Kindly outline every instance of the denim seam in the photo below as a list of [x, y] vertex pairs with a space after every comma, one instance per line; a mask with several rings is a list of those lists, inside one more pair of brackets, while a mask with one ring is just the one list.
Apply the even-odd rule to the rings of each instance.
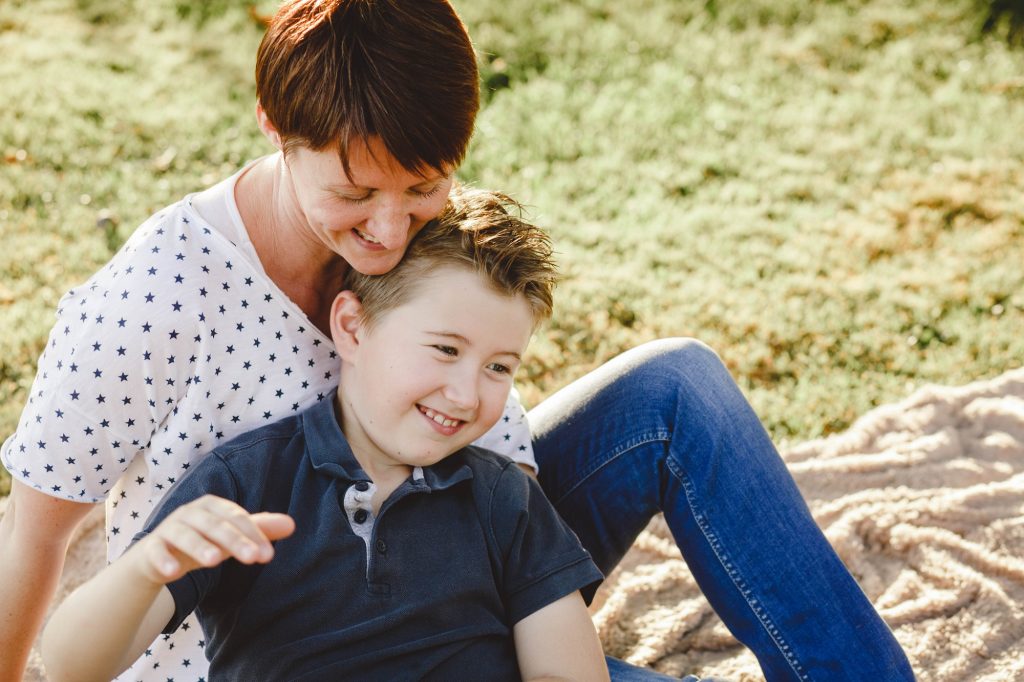
[[800, 680], [810, 680], [791, 648], [782, 636], [773, 619], [759, 602], [748, 587], [746, 582], [725, 554], [716, 534], [705, 517], [697, 508], [695, 487], [686, 474], [676, 470], [673, 461], [670, 457], [667, 461], [669, 470], [680, 482], [684, 489], [689, 507], [694, 519], [712, 550], [744, 599]]
[[659, 441], [668, 441], [672, 435], [668, 429], [658, 429], [637, 436], [622, 443], [612, 450], [610, 456], [598, 463], [594, 464], [581, 475], [576, 483], [558, 497], [554, 503], [556, 506], [566, 499], [590, 477], [625, 453], [640, 446]]

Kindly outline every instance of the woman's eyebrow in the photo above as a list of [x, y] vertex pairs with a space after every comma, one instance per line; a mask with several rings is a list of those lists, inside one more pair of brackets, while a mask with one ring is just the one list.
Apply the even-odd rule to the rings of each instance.
[[[347, 191], [354, 191], [371, 192], [379, 190], [373, 186], [360, 184], [350, 179], [349, 181], [341, 184], [331, 182], [323, 185], [323, 188], [328, 191], [337, 193]], [[450, 174], [443, 174], [431, 178], [427, 178], [415, 184], [409, 186], [410, 189], [415, 189], [419, 190], [431, 188], [450, 178]]]
[[451, 173], [447, 174], [441, 174], [431, 177], [425, 178], [420, 182], [412, 186], [414, 188], [419, 188], [432, 187], [451, 178]]

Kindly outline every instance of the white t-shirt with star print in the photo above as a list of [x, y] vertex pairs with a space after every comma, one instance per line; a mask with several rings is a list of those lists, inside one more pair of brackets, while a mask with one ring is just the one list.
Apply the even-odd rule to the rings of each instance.
[[[16, 432], [4, 442], [0, 457], [15, 480], [50, 495], [81, 502], [107, 502], [108, 559], [121, 555], [158, 500], [190, 466], [223, 441], [299, 411], [329, 396], [338, 379], [340, 364], [331, 340], [267, 277], [246, 234], [234, 201], [234, 185], [241, 172], [205, 192], [190, 196], [147, 219], [105, 267], [63, 297]], [[121, 679], [158, 680], [203, 680], [207, 674], [201, 631], [193, 616], [174, 635], [162, 636]], [[512, 394], [501, 421], [476, 443], [535, 467], [524, 410]]]

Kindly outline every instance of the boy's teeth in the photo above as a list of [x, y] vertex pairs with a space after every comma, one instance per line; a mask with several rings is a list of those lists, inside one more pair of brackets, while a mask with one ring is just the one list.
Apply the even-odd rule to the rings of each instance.
[[460, 420], [453, 420], [445, 418], [445, 417], [429, 408], [425, 408], [424, 414], [437, 423], [447, 427], [452, 427], [458, 424]]

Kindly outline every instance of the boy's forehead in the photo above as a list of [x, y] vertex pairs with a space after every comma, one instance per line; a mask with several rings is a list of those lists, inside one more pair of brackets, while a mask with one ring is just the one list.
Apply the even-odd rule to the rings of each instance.
[[469, 342], [486, 331], [497, 329], [504, 333], [508, 341], [505, 345], [510, 354], [521, 355], [535, 325], [533, 312], [525, 296], [521, 294], [509, 295], [496, 289], [486, 277], [466, 267], [445, 264], [416, 281], [409, 296], [398, 308], [419, 316], [420, 330], [456, 338]]

